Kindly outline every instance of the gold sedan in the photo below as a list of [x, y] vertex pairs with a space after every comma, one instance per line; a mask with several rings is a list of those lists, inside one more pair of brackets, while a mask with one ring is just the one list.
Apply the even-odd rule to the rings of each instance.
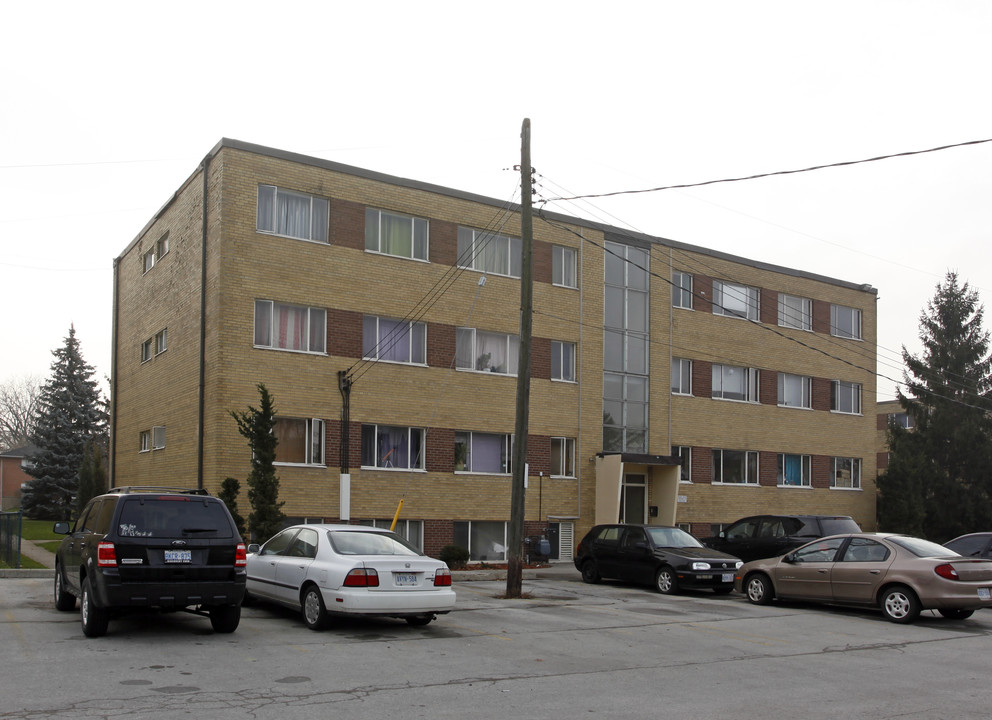
[[943, 546], [923, 539], [888, 533], [856, 533], [825, 537], [809, 543], [783, 556], [752, 561], [744, 564], [735, 575], [735, 590], [744, 593], [751, 603], [761, 605], [770, 603], [773, 599], [815, 601], [847, 605], [878, 606], [886, 618], [897, 623], [912, 623], [924, 609], [934, 609], [948, 619], [964, 619], [971, 616], [976, 609], [992, 607], [992, 560], [965, 558]]

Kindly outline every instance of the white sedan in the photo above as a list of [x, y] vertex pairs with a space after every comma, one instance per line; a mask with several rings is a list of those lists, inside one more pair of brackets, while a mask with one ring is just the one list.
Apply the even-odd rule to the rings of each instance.
[[446, 614], [454, 608], [455, 594], [451, 586], [451, 575], [446, 563], [426, 556], [399, 535], [383, 529], [356, 525], [305, 524], [289, 527], [272, 537], [263, 545], [252, 544], [248, 547], [246, 598], [271, 601], [300, 610], [308, 627], [317, 630], [325, 626], [330, 616], [341, 614], [373, 615], [403, 618], [412, 626], [427, 625], [439, 614]]

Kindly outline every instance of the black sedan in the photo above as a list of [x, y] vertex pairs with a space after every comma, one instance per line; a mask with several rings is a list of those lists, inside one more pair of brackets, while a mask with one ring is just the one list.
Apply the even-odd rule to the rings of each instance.
[[673, 594], [684, 588], [709, 588], [718, 594], [726, 594], [732, 591], [735, 572], [743, 563], [737, 558], [705, 547], [691, 535], [676, 527], [647, 525], [607, 524], [593, 527], [577, 546], [574, 563], [586, 583], [598, 583], [603, 577], [651, 585], [660, 593]]

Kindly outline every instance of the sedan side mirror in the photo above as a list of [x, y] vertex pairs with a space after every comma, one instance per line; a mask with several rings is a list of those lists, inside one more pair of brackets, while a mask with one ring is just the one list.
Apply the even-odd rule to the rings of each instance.
[[796, 558], [794, 553], [789, 553], [782, 558], [783, 562], [792, 564], [796, 562]]
[[249, 554], [257, 554], [260, 548], [260, 545], [256, 543], [252, 543], [247, 546], [246, 552]]

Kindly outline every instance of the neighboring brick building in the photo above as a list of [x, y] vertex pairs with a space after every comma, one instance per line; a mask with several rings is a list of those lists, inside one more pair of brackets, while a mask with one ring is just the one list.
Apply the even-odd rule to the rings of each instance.
[[22, 494], [21, 490], [22, 486], [34, 479], [24, 470], [30, 456], [36, 452], [37, 448], [32, 445], [26, 445], [0, 453], [0, 512], [20, 508]]
[[[488, 198], [227, 139], [221, 141], [115, 262], [115, 288], [111, 471], [113, 484], [200, 484], [215, 492], [226, 476], [241, 479], [243, 514], [250, 454], [229, 412], [258, 404], [258, 382], [272, 391], [278, 416], [280, 496], [289, 517], [389, 522], [403, 499], [400, 528], [433, 554], [448, 543], [469, 544], [474, 559], [501, 557], [510, 505], [509, 445], [514, 427], [516, 345], [520, 309], [519, 210]], [[617, 520], [681, 523], [700, 536], [745, 514], [770, 511], [850, 514], [867, 530], [875, 527], [875, 289], [556, 214], [534, 222], [534, 302], [527, 533], [550, 529], [556, 557], [569, 558], [575, 541], [594, 523]], [[348, 424], [344, 424], [341, 377], [351, 384]]]
[[893, 421], [902, 427], [911, 430], [914, 426], [913, 419], [902, 407], [898, 400], [891, 400], [876, 403], [876, 458], [877, 472], [881, 473], [887, 468], [889, 459], [889, 452], [887, 432], [889, 422]]

